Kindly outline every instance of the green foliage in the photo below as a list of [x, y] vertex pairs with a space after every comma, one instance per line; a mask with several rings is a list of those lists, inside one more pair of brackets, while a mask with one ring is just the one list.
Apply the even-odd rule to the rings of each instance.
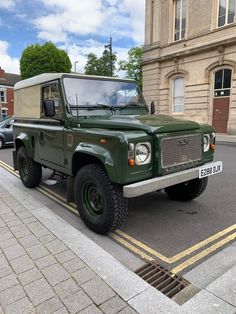
[[28, 46], [23, 52], [20, 61], [20, 70], [22, 79], [30, 78], [31, 77], [43, 73], [67, 73], [71, 72], [72, 65], [68, 55], [65, 51], [57, 48], [52, 42], [47, 42], [43, 45], [36, 44]]
[[[111, 76], [110, 57], [110, 53], [108, 50], [104, 50], [102, 57], [99, 58], [93, 53], [88, 54], [86, 66], [85, 64], [85, 74], [91, 75], [106, 76]], [[115, 63], [117, 58], [115, 53], [112, 55], [113, 69], [113, 73], [115, 69]]]
[[125, 61], [123, 60], [119, 62], [119, 70], [122, 70], [126, 72], [126, 77], [132, 79], [136, 80], [140, 87], [142, 88], [142, 68], [141, 64], [142, 56], [142, 46], [138, 47], [135, 47], [131, 48], [128, 52], [128, 61]]

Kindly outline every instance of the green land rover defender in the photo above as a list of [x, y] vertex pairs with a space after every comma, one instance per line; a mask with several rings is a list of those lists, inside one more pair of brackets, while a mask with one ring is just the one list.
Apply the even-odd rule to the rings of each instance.
[[163, 115], [153, 114], [155, 110], [152, 102], [150, 113], [143, 97], [135, 81], [131, 80], [106, 77], [97, 77], [73, 74], [48, 73], [18, 82], [15, 86], [15, 110], [14, 139], [15, 149], [13, 153], [14, 169], [19, 171], [20, 177], [24, 185], [29, 188], [34, 188], [40, 184], [42, 176], [42, 167], [50, 168], [67, 179], [67, 201], [76, 203], [80, 215], [87, 226], [96, 232], [103, 234], [121, 226], [127, 215], [128, 208], [127, 199], [162, 189], [174, 200], [187, 201], [195, 198], [202, 194], [207, 185], [208, 176], [222, 171], [222, 162], [213, 162], [215, 142], [215, 134], [211, 126], [190, 121], [186, 121]]

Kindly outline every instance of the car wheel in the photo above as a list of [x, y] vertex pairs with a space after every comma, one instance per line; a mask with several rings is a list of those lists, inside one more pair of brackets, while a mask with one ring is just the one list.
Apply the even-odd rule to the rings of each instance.
[[88, 164], [79, 170], [76, 176], [74, 194], [75, 192], [75, 200], [78, 210], [83, 221], [89, 228], [98, 233], [103, 234], [120, 227], [126, 218], [128, 211], [128, 202], [123, 196], [123, 191], [121, 186], [113, 183], [110, 180], [104, 168], [97, 164]]
[[41, 181], [42, 175], [42, 168], [40, 164], [36, 163], [33, 159], [28, 156], [26, 150], [24, 146], [21, 146], [18, 151], [17, 154], [17, 161], [18, 169], [20, 176], [21, 179], [24, 185], [29, 188], [33, 188], [39, 185]]
[[1, 150], [4, 146], [4, 142], [2, 138], [0, 138], [0, 148]]
[[200, 196], [205, 190], [208, 182], [208, 177], [200, 179], [198, 178], [188, 181], [172, 186], [166, 188], [165, 191], [169, 196], [170, 198], [174, 200], [185, 201], [189, 201], [194, 199]]

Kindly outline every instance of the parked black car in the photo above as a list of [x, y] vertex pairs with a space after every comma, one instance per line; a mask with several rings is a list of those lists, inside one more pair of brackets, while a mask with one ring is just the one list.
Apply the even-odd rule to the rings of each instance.
[[13, 127], [14, 119], [15, 118], [11, 117], [0, 122], [0, 149], [1, 149], [5, 146], [12, 145], [12, 147], [14, 143], [13, 140]]

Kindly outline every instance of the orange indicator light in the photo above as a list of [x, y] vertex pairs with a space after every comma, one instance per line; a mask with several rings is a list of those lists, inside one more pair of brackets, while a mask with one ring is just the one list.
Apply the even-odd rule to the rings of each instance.
[[100, 143], [105, 144], [107, 143], [107, 140], [106, 139], [102, 139], [101, 138]]
[[129, 159], [128, 162], [129, 166], [133, 167], [134, 165], [135, 167], [135, 160], [133, 159]]
[[210, 144], [210, 148], [211, 150], [215, 150], [215, 144]]

